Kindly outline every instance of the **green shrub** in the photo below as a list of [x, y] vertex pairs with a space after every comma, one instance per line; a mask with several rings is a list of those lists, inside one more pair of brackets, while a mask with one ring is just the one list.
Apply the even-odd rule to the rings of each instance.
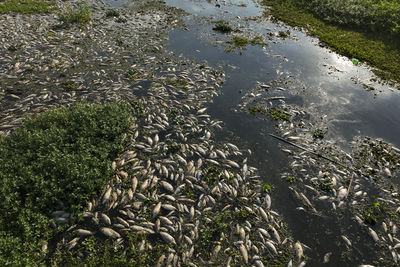
[[79, 3], [76, 7], [72, 8], [69, 6], [59, 12], [59, 20], [65, 24], [78, 23], [83, 23], [87, 22], [91, 20], [91, 10], [89, 6], [85, 3]]
[[131, 109], [128, 104], [107, 103], [103, 105], [78, 103], [68, 108], [60, 108], [47, 111], [35, 117], [27, 118], [19, 128], [9, 136], [0, 138], [0, 201], [0, 265], [31, 265], [44, 256], [40, 249], [41, 243], [51, 238], [58, 230], [50, 227], [52, 221], [50, 217], [52, 212], [60, 208], [74, 214], [79, 213], [94, 196], [99, 193], [112, 175], [111, 162], [123, 148], [122, 134], [129, 130]]

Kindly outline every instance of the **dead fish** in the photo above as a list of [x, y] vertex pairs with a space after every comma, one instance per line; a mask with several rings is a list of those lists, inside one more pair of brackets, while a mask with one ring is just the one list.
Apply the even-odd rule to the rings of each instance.
[[270, 209], [271, 205], [271, 198], [268, 193], [267, 195], [266, 193], [265, 200], [266, 208], [269, 209]]
[[266, 241], [265, 244], [270, 251], [272, 253], [276, 255], [278, 254], [278, 253], [275, 247], [270, 241]]
[[329, 252], [325, 254], [323, 259], [323, 263], [328, 263], [329, 261], [329, 259], [332, 254], [332, 252]]
[[349, 247], [351, 246], [351, 242], [350, 241], [346, 236], [343, 235], [341, 236], [342, 238]]
[[388, 177], [392, 177], [391, 170], [390, 172], [389, 168], [385, 167], [387, 168], [384, 168], [384, 171]]
[[86, 236], [93, 235], [93, 232], [92, 232], [88, 230], [82, 229], [79, 229], [75, 230], [75, 233], [80, 236]]
[[245, 263], [248, 264], [248, 253], [246, 248], [242, 243], [240, 246], [240, 250], [243, 257]]
[[337, 195], [337, 199], [340, 200], [341, 200], [345, 197], [347, 193], [347, 189], [345, 188], [341, 188], [343, 189], [340, 189]]
[[303, 255], [303, 249], [301, 244], [298, 240], [294, 245], [295, 252], [297, 257], [298, 262], [300, 262]]
[[175, 239], [169, 234], [165, 232], [160, 232], [160, 234], [162, 238], [165, 242], [169, 244], [170, 243], [171, 243], [175, 245], [176, 245]]
[[164, 189], [170, 192], [174, 192], [174, 189], [172, 185], [165, 181], [161, 181], [161, 184]]
[[152, 214], [153, 218], [157, 217], [157, 216], [160, 212], [162, 204], [162, 202], [158, 202], [156, 206], [154, 208]]
[[105, 224], [110, 225], [111, 225], [111, 221], [110, 219], [106, 214], [102, 213], [101, 214], [101, 219]]
[[101, 231], [105, 236], [115, 238], [119, 238], [120, 236], [120, 234], [114, 230], [110, 228], [103, 227], [102, 229], [101, 227]]
[[112, 188], [110, 188], [112, 187], [108, 188], [103, 197], [102, 203], [104, 204], [110, 199]]
[[259, 206], [259, 210], [262, 217], [265, 221], [267, 224], [269, 221], [268, 216], [266, 212], [260, 207]]
[[371, 236], [375, 242], [379, 242], [379, 238], [377, 234], [374, 230], [369, 227], [368, 230], [369, 228], [369, 232]]

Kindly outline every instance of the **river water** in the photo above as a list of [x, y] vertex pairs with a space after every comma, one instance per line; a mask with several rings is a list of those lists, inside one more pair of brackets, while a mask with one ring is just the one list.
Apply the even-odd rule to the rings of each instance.
[[[236, 142], [253, 151], [253, 155], [249, 160], [252, 165], [258, 168], [265, 182], [273, 185], [275, 189], [272, 194], [273, 208], [282, 214], [293, 236], [311, 248], [305, 251], [308, 257], [307, 266], [321, 266], [325, 253], [332, 252], [328, 266], [353, 266], [364, 263], [371, 263], [379, 257], [368, 235], [358, 227], [345, 210], [340, 219], [333, 213], [325, 212], [322, 217], [297, 209], [298, 203], [280, 176], [288, 167], [288, 158], [280, 149], [278, 141], [267, 134], [276, 132], [276, 121], [251, 115], [239, 109], [244, 95], [255, 88], [258, 82], [275, 85], [269, 90], [270, 95], [285, 96], [285, 102], [306, 110], [312, 115], [309, 120], [315, 123], [320, 123], [327, 130], [324, 141], [338, 146], [345, 150], [350, 150], [350, 141], [356, 136], [369, 136], [373, 138], [380, 138], [399, 147], [400, 121], [400, 95], [394, 88], [369, 80], [375, 75], [365, 66], [355, 66], [352, 61], [318, 45], [318, 40], [290, 27], [273, 23], [263, 15], [263, 8], [251, 1], [234, 1], [218, 2], [218, 8], [215, 1], [183, 0], [168, 0], [166, 4], [184, 9], [190, 14], [186, 17], [187, 30], [178, 29], [169, 33], [169, 41], [166, 48], [179, 56], [187, 57], [223, 69], [226, 74], [226, 82], [221, 89], [221, 94], [210, 103], [208, 110], [213, 117], [222, 120], [227, 129], [227, 133], [219, 137], [223, 139], [237, 138]], [[226, 20], [244, 35], [255, 36], [263, 36], [267, 45], [249, 46], [243, 51], [226, 52], [225, 48], [230, 36], [211, 30], [216, 20]], [[353, 237], [353, 248], [351, 252], [343, 243], [341, 235]], [[288, 38], [275, 38], [280, 31], [287, 31], [291, 32]], [[366, 90], [366, 85], [374, 87], [376, 90]]]
[[[266, 97], [283, 97], [285, 104], [295, 109], [306, 111], [308, 115], [302, 119], [325, 132], [323, 142], [334, 145], [345, 151], [351, 151], [351, 142], [356, 136], [363, 137], [379, 138], [398, 147], [400, 146], [400, 104], [400, 94], [388, 84], [375, 82], [375, 76], [366, 65], [354, 65], [351, 60], [318, 45], [318, 40], [281, 23], [274, 23], [263, 13], [265, 8], [250, 0], [205, 1], [201, 0], [166, 0], [167, 5], [184, 9], [188, 14], [185, 18], [187, 29], [177, 29], [169, 33], [169, 40], [165, 48], [179, 57], [183, 57], [206, 63], [225, 72], [227, 81], [220, 89], [220, 95], [214, 98], [208, 107], [208, 113], [214, 118], [224, 122], [224, 131], [217, 136], [221, 141], [230, 141], [252, 151], [249, 163], [258, 169], [263, 181], [273, 186], [272, 197], [272, 208], [282, 215], [294, 240], [299, 240], [310, 248], [305, 250], [307, 266], [322, 266], [324, 255], [331, 252], [330, 261], [323, 266], [356, 266], [362, 264], [371, 264], [381, 256], [378, 246], [372, 242], [367, 230], [359, 226], [354, 220], [351, 209], [343, 209], [339, 212], [331, 211], [323, 204], [316, 208], [322, 211], [316, 214], [299, 207], [299, 201], [295, 198], [286, 181], [281, 178], [282, 173], [289, 171], [290, 159], [281, 149], [282, 143], [268, 134], [277, 134], [277, 121], [265, 116], [255, 116], [248, 113], [246, 103], [249, 95], [253, 92], [252, 98], [247, 103], [264, 103]], [[233, 36], [212, 30], [217, 20], [225, 20], [237, 31], [233, 33], [248, 37], [261, 36], [266, 45], [248, 45], [246, 49], [227, 52], [228, 42]], [[257, 84], [266, 84], [270, 89], [266, 92], [257, 91]], [[351, 248], [343, 243], [342, 234], [352, 240]], [[118, 7], [127, 1], [110, 1], [111, 6]]]

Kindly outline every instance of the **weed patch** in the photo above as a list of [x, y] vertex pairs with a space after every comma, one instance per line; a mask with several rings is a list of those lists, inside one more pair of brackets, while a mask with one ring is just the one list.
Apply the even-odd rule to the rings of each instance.
[[218, 31], [224, 33], [228, 33], [234, 30], [233, 29], [227, 22], [226, 22], [222, 20], [219, 21], [218, 20], [213, 28], [213, 30]]

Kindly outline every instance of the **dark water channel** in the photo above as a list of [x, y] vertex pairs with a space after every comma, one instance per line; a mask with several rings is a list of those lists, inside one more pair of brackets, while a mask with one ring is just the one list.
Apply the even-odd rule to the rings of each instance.
[[[319, 46], [317, 40], [291, 28], [275, 24], [268, 20], [254, 20], [253, 17], [262, 15], [262, 9], [251, 1], [240, 1], [218, 2], [221, 7], [216, 7], [216, 1], [183, 0], [168, 0], [166, 4], [184, 9], [190, 14], [186, 20], [189, 29], [172, 31], [169, 35], [169, 42], [166, 48], [178, 55], [194, 59], [200, 62], [207, 61], [211, 66], [223, 68], [226, 74], [226, 82], [221, 88], [221, 94], [209, 105], [208, 112], [215, 118], [223, 121], [230, 134], [225, 134], [219, 138], [232, 141], [233, 136], [239, 138], [233, 143], [242, 143], [242, 147], [250, 148], [253, 152], [249, 160], [251, 165], [258, 168], [265, 182], [273, 185], [276, 189], [272, 194], [273, 208], [283, 215], [295, 240], [299, 240], [312, 249], [304, 252], [309, 256], [306, 266], [321, 266], [324, 255], [328, 252], [333, 252], [329, 262], [323, 266], [354, 266], [364, 263], [371, 263], [376, 257], [374, 249], [368, 246], [370, 239], [367, 233], [359, 231], [348, 215], [339, 220], [328, 212], [323, 216], [312, 215], [296, 209], [299, 205], [290, 193], [287, 183], [281, 180], [280, 175], [288, 166], [288, 159], [280, 149], [277, 140], [271, 138], [267, 133], [274, 133], [276, 121], [259, 118], [238, 110], [244, 94], [256, 86], [256, 81], [268, 84], [275, 80], [276, 87], [284, 87], [284, 91], [277, 91], [277, 95], [284, 95], [287, 103], [295, 104], [322, 118], [328, 130], [326, 140], [340, 146], [344, 149], [349, 149], [349, 142], [356, 136], [368, 136], [382, 139], [400, 147], [400, 104], [400, 94], [389, 86], [369, 81], [374, 74], [365, 67], [355, 65], [348, 59]], [[249, 46], [241, 52], [225, 52], [227, 36], [212, 30], [213, 21], [224, 19], [245, 33], [256, 34], [263, 36], [281, 31], [290, 30], [290, 38], [278, 38], [264, 46]], [[353, 237], [355, 249], [349, 254], [340, 237], [343, 234]], [[375, 87], [374, 91], [366, 90], [362, 84]]]

